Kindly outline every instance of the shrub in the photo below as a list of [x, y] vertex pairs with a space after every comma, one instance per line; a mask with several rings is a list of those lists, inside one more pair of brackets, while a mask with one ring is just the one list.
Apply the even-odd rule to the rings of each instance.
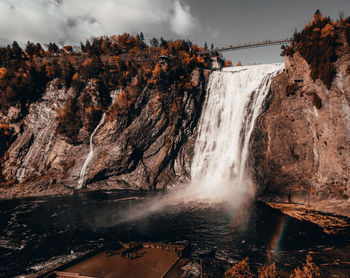
[[320, 275], [319, 268], [313, 263], [312, 258], [309, 254], [308, 256], [307, 254], [306, 263], [302, 268], [297, 267], [294, 271], [294, 274], [291, 275], [290, 278], [313, 278], [320, 277]]
[[250, 278], [254, 277], [250, 270], [250, 268], [248, 262], [248, 257], [246, 257], [246, 258], [234, 265], [231, 269], [227, 270], [224, 274], [224, 278]]
[[82, 125], [81, 121], [81, 117], [79, 111], [79, 107], [76, 98], [73, 97], [68, 99], [64, 106], [62, 110], [58, 111], [58, 118], [57, 133], [60, 134], [65, 135], [72, 142], [74, 142], [77, 138], [77, 136]]
[[277, 277], [277, 273], [275, 264], [273, 262], [272, 264], [264, 265], [258, 269], [258, 278], [275, 278]]

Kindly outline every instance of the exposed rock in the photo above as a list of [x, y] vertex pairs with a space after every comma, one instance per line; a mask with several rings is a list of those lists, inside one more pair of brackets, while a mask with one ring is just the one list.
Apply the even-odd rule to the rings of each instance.
[[[96, 131], [92, 139], [94, 148], [93, 156], [87, 167], [84, 182], [88, 190], [112, 188], [129, 189], [161, 189], [167, 186], [180, 181], [185, 182], [189, 177], [189, 169], [192, 157], [195, 128], [201, 112], [201, 108], [205, 93], [205, 78], [202, 70], [198, 69], [192, 73], [192, 81], [195, 87], [191, 94], [185, 92], [182, 102], [183, 116], [178, 119], [176, 123], [170, 124], [169, 116], [162, 107], [160, 100], [156, 93], [148, 88], [144, 89], [137, 99], [131, 117], [119, 117], [114, 120], [105, 120]], [[27, 116], [21, 121], [15, 122], [21, 112], [16, 108], [10, 108], [8, 115], [0, 115], [2, 122], [9, 123], [16, 128], [16, 139], [7, 151], [8, 159], [4, 162], [2, 172], [7, 181], [7, 186], [0, 187], [0, 194], [2, 198], [7, 198], [33, 195], [56, 194], [71, 194], [76, 188], [82, 167], [90, 151], [89, 138], [92, 132], [83, 127], [78, 130], [76, 141], [57, 133], [58, 119], [58, 113], [69, 99], [76, 95], [73, 89], [60, 88], [58, 79], [49, 83], [47, 90], [40, 100], [31, 104]], [[98, 92], [94, 92], [91, 100], [95, 106], [99, 106]], [[90, 92], [96, 90], [90, 81], [85, 89]]]
[[[251, 142], [250, 160], [254, 177], [259, 189], [259, 196], [264, 199], [308, 203], [315, 207], [320, 206], [320, 200], [336, 200], [339, 205], [349, 207], [350, 187], [349, 175], [350, 171], [350, 77], [349, 71], [350, 65], [350, 55], [347, 54], [339, 58], [335, 65], [337, 73], [330, 90], [319, 80], [312, 82], [309, 65], [297, 53], [290, 57], [286, 57], [284, 72], [273, 80], [269, 97], [266, 102], [266, 109], [258, 118]], [[343, 211], [339, 214], [350, 215], [349, 211]]]
[[350, 228], [350, 219], [345, 217], [338, 216], [337, 214], [327, 214], [322, 211], [313, 209], [304, 205], [292, 204], [267, 202], [267, 204], [273, 208], [281, 210], [284, 213], [288, 215], [301, 221], [305, 220], [316, 224], [322, 228], [324, 232], [329, 234], [340, 233]]

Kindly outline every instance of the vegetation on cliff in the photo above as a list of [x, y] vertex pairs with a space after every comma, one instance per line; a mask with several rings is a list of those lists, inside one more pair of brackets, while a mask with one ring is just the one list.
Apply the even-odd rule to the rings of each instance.
[[[158, 182], [166, 175], [161, 171], [167, 171], [173, 167], [170, 163], [188, 141], [199, 118], [204, 94], [204, 71], [209, 57], [203, 57], [198, 54], [202, 49], [188, 41], [181, 40], [171, 41], [153, 38], [149, 44], [145, 43], [142, 34], [135, 36], [123, 34], [118, 36], [103, 37], [90, 39], [78, 47], [66, 46], [58, 47], [54, 42], [44, 46], [28, 42], [24, 50], [15, 42], [11, 45], [0, 49], [0, 123], [5, 123], [16, 132], [11, 132], [0, 144], [3, 150], [0, 154], [2, 170], [6, 181], [27, 182], [29, 177], [40, 179], [45, 176], [46, 180], [40, 180], [40, 184], [50, 183], [49, 177], [56, 177], [60, 185], [73, 176], [79, 175], [83, 158], [77, 158], [88, 143], [92, 133], [105, 114], [103, 123], [94, 137], [94, 143], [103, 141], [121, 152], [110, 156], [102, 147], [95, 152], [96, 165], [89, 173], [89, 180], [97, 180], [134, 171], [138, 167], [144, 169], [144, 175], [127, 178], [127, 186], [132, 187], [141, 184], [148, 188], [162, 187], [164, 183]], [[57, 153], [59, 149], [67, 149], [68, 156], [51, 156], [50, 153]], [[31, 160], [42, 161], [39, 166]]]
[[22, 118], [28, 113], [29, 104], [40, 99], [49, 81], [58, 78], [66, 89], [73, 88], [73, 94], [63, 108], [57, 111], [59, 123], [57, 131], [74, 142], [80, 128], [85, 127], [90, 133], [96, 125], [102, 114], [109, 106], [111, 102], [110, 92], [115, 89], [119, 92], [116, 100], [107, 112], [107, 119], [111, 121], [119, 117], [131, 117], [134, 105], [139, 95], [146, 87], [153, 90], [158, 96], [163, 109], [168, 113], [170, 122], [174, 124], [181, 115], [181, 101], [185, 91], [191, 93], [194, 86], [191, 80], [191, 73], [196, 68], [203, 68], [207, 62], [196, 53], [201, 49], [189, 41], [169, 41], [153, 38], [148, 46], [144, 41], [143, 34], [135, 36], [126, 33], [117, 36], [94, 38], [83, 43], [79, 47], [65, 46], [60, 48], [54, 43], [46, 44], [46, 50], [38, 43], [28, 42], [24, 50], [16, 42], [6, 47], [0, 47], [0, 111], [5, 114], [12, 105], [20, 109]]
[[342, 18], [336, 21], [333, 20], [329, 17], [324, 17], [318, 9], [313, 17], [313, 20], [306, 25], [301, 32], [295, 32], [291, 43], [289, 47], [282, 46], [282, 55], [292, 56], [294, 53], [298, 52], [307, 62], [310, 66], [311, 70], [311, 78], [314, 80], [319, 79], [326, 85], [328, 89], [331, 87], [336, 71], [333, 63], [338, 60], [339, 52], [343, 51], [344, 47], [348, 49], [350, 48], [350, 17], [346, 18]]

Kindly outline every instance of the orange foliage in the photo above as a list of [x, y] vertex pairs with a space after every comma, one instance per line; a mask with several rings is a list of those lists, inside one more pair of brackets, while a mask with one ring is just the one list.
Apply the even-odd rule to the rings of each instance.
[[232, 61], [230, 60], [225, 60], [225, 62], [224, 66], [227, 67], [231, 67], [232, 65]]
[[227, 270], [224, 274], [224, 278], [253, 278], [253, 274], [251, 273], [250, 268], [248, 262], [248, 257], [246, 257], [246, 258], [234, 265], [231, 269]]
[[[183, 116], [182, 103], [185, 92], [191, 97], [196, 91], [191, 75], [194, 69], [205, 67], [206, 59], [202, 56], [197, 54], [200, 49], [197, 45], [185, 40], [169, 41], [162, 39], [153, 46], [147, 46], [140, 37], [125, 33], [117, 36], [95, 38], [80, 44], [81, 52], [75, 52], [76, 47], [66, 46], [60, 49], [53, 42], [47, 45], [48, 49], [47, 53], [39, 49], [31, 55], [24, 55], [19, 46], [14, 43], [11, 49], [10, 55], [6, 54], [8, 50], [0, 47], [0, 61], [13, 67], [0, 68], [0, 92], [6, 92], [0, 102], [1, 109], [8, 109], [9, 106], [22, 102], [26, 104], [38, 100], [45, 90], [48, 81], [59, 78], [67, 90], [70, 86], [75, 90], [75, 94], [58, 113], [58, 132], [74, 139], [77, 135], [74, 130], [78, 129], [82, 126], [90, 128], [103, 111], [110, 105], [110, 90], [123, 90], [108, 111], [108, 119], [112, 120], [123, 115], [128, 117], [134, 113], [133, 108], [136, 101], [142, 91], [146, 88], [152, 89], [165, 112], [174, 123]], [[89, 81], [94, 79], [99, 80], [102, 85], [98, 88], [92, 89], [100, 92], [100, 94], [92, 96], [86, 87]], [[166, 56], [162, 61], [158, 58], [162, 55]], [[7, 64], [9, 58], [13, 60]]]
[[79, 79], [79, 75], [77, 71], [73, 76], [72, 79], [72, 80], [76, 80], [75, 81]]
[[306, 265], [305, 263], [302, 268], [297, 267], [294, 271], [294, 274], [291, 275], [290, 278], [313, 278], [320, 277], [319, 267], [318, 267], [313, 263], [312, 258], [310, 255], [307, 255], [306, 261]]
[[7, 73], [7, 72], [6, 68], [2, 67], [0, 69], [0, 79], [5, 77]]
[[242, 65], [241, 61], [237, 61], [239, 62], [235, 65], [238, 66], [242, 66]]
[[348, 19], [350, 23], [350, 18], [345, 20], [342, 19], [335, 22], [328, 17], [325, 17], [317, 10], [313, 17], [312, 22], [305, 26], [301, 32], [295, 32], [293, 39], [289, 47], [283, 47], [282, 55], [292, 56], [297, 51], [307, 62], [310, 66], [311, 72], [310, 77], [314, 80], [321, 79], [328, 89], [331, 87], [336, 71], [333, 63], [337, 60], [337, 55], [336, 48], [341, 46], [338, 41], [339, 33], [344, 31], [346, 37], [347, 32], [346, 25]]
[[318, 11], [316, 11], [316, 12], [313, 16], [312, 24], [316, 24], [320, 21], [324, 20], [324, 16]]
[[84, 67], [88, 67], [90, 64], [91, 66], [92, 60], [91, 58], [87, 58], [82, 62], [82, 66]]
[[327, 36], [334, 37], [335, 35], [335, 29], [329, 22], [321, 31], [321, 38], [326, 38]]

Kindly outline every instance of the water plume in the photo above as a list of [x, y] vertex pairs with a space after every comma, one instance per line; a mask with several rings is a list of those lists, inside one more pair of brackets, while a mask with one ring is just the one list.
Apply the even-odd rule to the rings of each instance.
[[125, 213], [114, 219], [117, 223], [140, 219], [157, 212], [171, 208], [177, 205], [188, 206], [204, 204], [209, 205], [219, 203], [224, 204], [234, 211], [238, 212], [247, 207], [247, 203], [254, 197], [255, 189], [250, 180], [247, 162], [250, 138], [257, 118], [261, 112], [264, 101], [269, 92], [272, 78], [283, 70], [285, 64], [272, 64], [241, 67], [224, 68], [223, 71], [215, 71], [210, 75], [207, 88], [207, 92], [202, 114], [198, 126], [198, 135], [195, 145], [191, 171], [192, 181], [188, 184], [178, 185], [166, 193], [144, 201], [134, 207], [128, 209]]

